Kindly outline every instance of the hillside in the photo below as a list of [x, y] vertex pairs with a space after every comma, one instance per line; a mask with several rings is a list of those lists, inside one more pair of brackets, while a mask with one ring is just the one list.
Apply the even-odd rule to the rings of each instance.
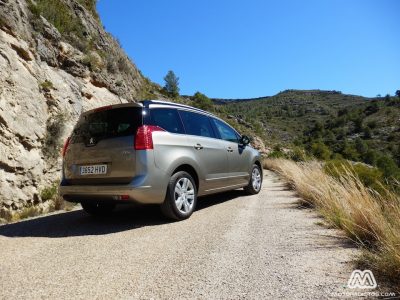
[[344, 108], [364, 103], [371, 99], [358, 96], [347, 95], [334, 91], [326, 91], [312, 90], [308, 91], [292, 90], [288, 90], [269, 97], [264, 97], [253, 99], [214, 99], [217, 104], [223, 106], [226, 112], [235, 116], [243, 117], [243, 119], [253, 124], [259, 134], [262, 134], [264, 138], [275, 143], [286, 144], [292, 142], [316, 121], [322, 121], [327, 119], [336, 114], [340, 110]]
[[293, 90], [287, 90], [274, 96], [254, 99], [236, 101], [216, 99], [215, 106], [233, 119], [249, 124], [250, 128], [264, 140], [270, 146], [275, 146], [276, 150], [283, 146], [290, 149], [298, 148], [306, 150], [306, 155], [313, 155], [321, 159], [339, 159], [343, 158], [354, 161], [361, 161], [371, 165], [378, 166], [386, 179], [391, 178], [400, 179], [400, 98], [391, 96], [372, 98], [342, 94], [342, 92], [313, 90], [309, 91]]

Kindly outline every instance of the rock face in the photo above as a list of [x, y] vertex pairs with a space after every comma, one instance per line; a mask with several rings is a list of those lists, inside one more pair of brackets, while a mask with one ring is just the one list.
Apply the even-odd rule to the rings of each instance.
[[41, 1], [32, 2], [28, 0], [0, 0], [0, 218], [29, 205], [46, 205], [41, 195], [43, 190], [56, 182], [60, 174], [61, 159], [59, 153], [61, 145], [71, 130], [81, 112], [98, 106], [138, 100], [144, 91], [151, 92], [152, 83], [143, 77], [112, 36], [105, 32], [95, 15], [75, 0], [58, 0], [53, 2], [66, 8], [72, 20], [79, 25], [79, 36], [64, 31], [63, 34], [37, 10]]

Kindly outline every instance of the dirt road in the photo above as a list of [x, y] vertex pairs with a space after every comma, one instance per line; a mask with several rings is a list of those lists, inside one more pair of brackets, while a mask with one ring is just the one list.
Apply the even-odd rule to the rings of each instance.
[[126, 207], [117, 211], [113, 216], [103, 220], [93, 219], [80, 210], [46, 216], [0, 227], [0, 298], [9, 299], [20, 298], [33, 299], [37, 298], [124, 299], [177, 299], [198, 298], [211, 299], [256, 299], [297, 298], [316, 299], [327, 298], [334, 292], [342, 291], [353, 268], [351, 260], [356, 252], [336, 231], [315, 224], [320, 220], [313, 211], [296, 208], [296, 198], [273, 173], [266, 171], [263, 188], [260, 194], [255, 196], [245, 196], [241, 190], [200, 199], [198, 209], [189, 220], [181, 222], [167, 222], [160, 214], [157, 207]]

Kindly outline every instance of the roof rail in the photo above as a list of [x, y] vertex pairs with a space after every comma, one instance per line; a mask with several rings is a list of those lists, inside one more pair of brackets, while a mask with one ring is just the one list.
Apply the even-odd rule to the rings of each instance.
[[141, 100], [143, 101], [139, 101], [146, 107], [149, 107], [150, 104], [162, 104], [177, 107], [187, 108], [193, 110], [201, 112], [212, 115], [212, 113], [187, 105], [172, 102], [157, 100]]

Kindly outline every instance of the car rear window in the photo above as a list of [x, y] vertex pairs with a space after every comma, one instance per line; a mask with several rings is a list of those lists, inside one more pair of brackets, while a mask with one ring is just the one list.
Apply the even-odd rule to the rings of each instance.
[[155, 109], [151, 109], [150, 115], [151, 115], [152, 124], [160, 127], [169, 132], [174, 133], [184, 133], [183, 127], [179, 116], [176, 110], [177, 109], [157, 108], [153, 108]]
[[96, 141], [103, 139], [126, 136], [134, 135], [139, 127], [143, 124], [142, 108], [138, 107], [124, 107], [122, 108], [118, 108], [94, 112], [90, 114], [82, 116], [79, 120], [72, 134], [72, 142], [86, 142], [93, 137]]

